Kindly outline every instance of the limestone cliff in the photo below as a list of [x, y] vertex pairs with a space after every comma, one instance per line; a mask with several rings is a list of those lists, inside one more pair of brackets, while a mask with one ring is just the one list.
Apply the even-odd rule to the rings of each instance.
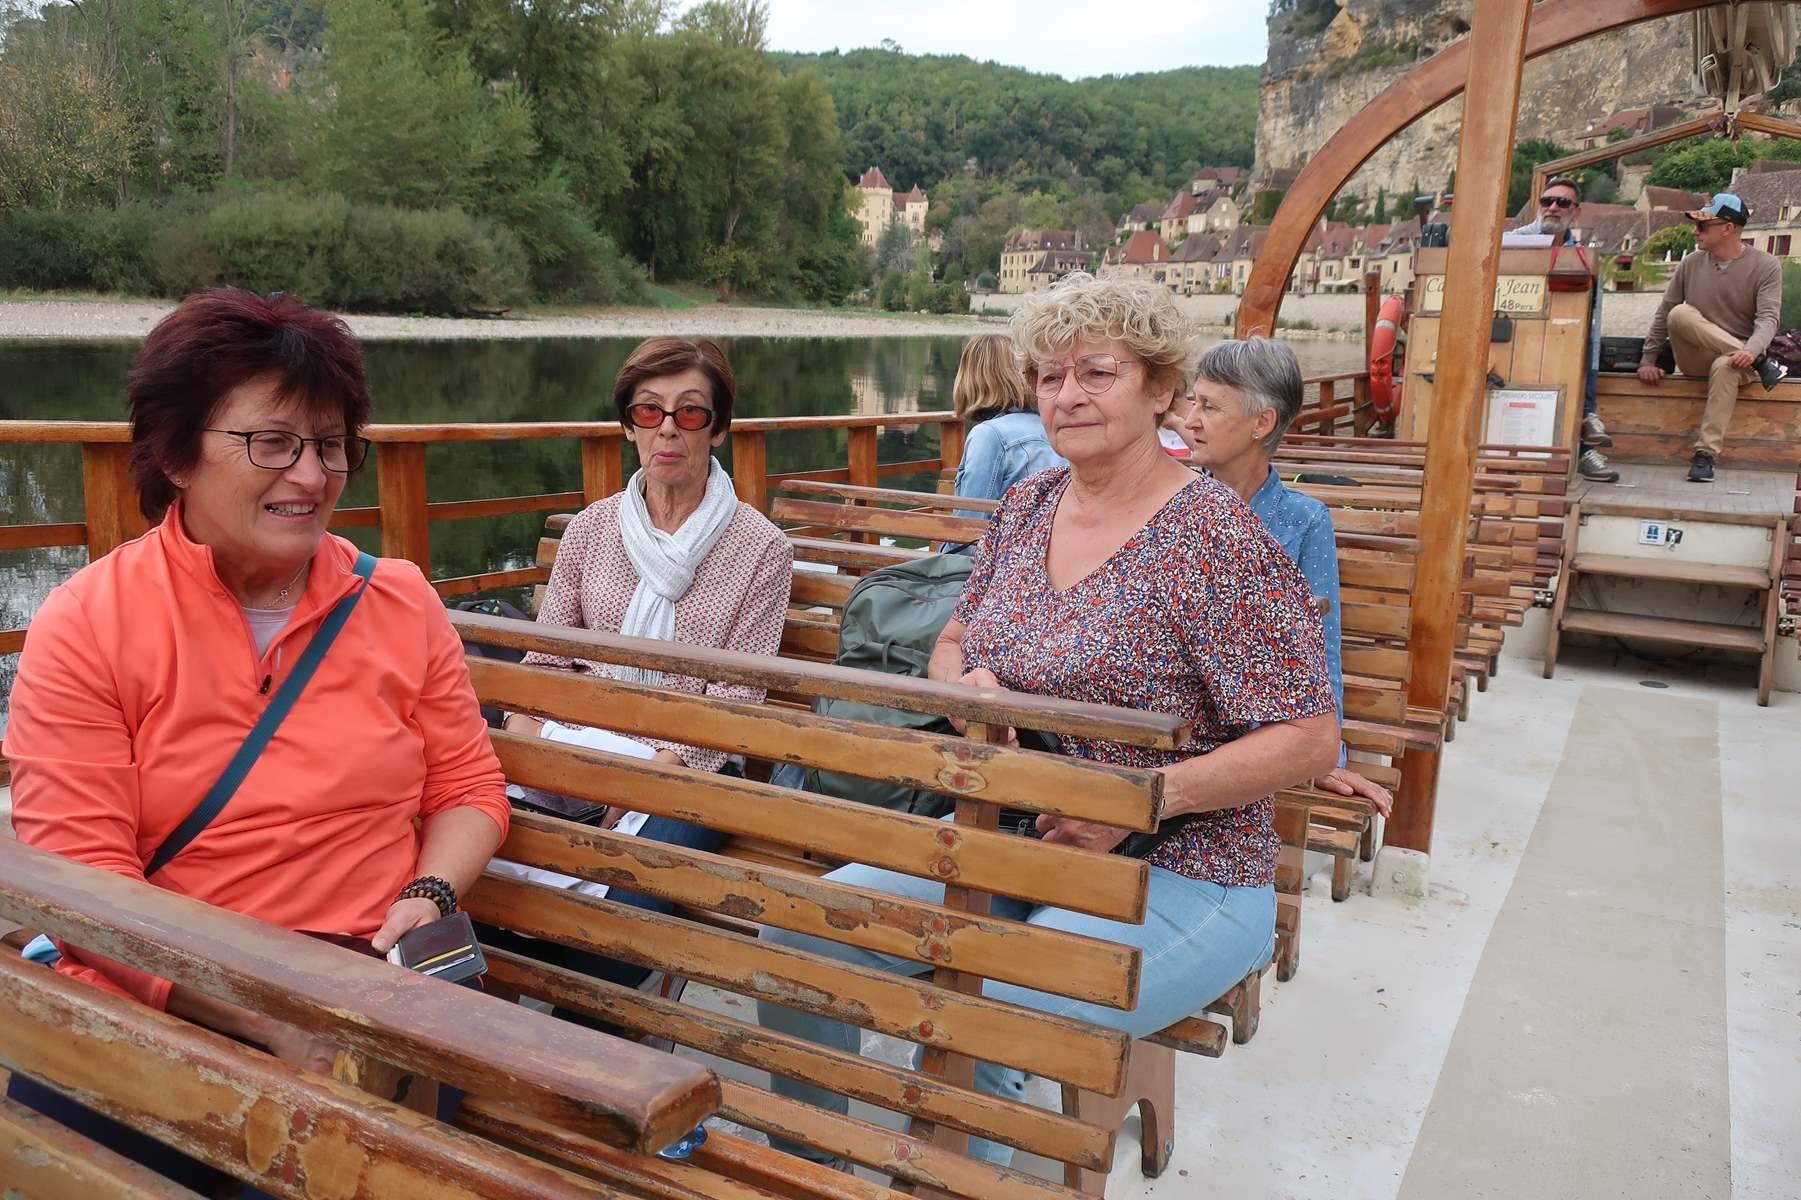
[[[1338, 0], [1338, 13], [1321, 31], [1305, 32], [1307, 22], [1286, 14], [1270, 17], [1268, 57], [1262, 75], [1256, 146], [1258, 172], [1301, 166], [1330, 134], [1414, 65], [1467, 32], [1472, 0]], [[1576, 149], [1586, 125], [1623, 109], [1657, 103], [1696, 108], [1705, 102], [1691, 94], [1692, 20], [1685, 15], [1649, 22], [1576, 44], [1526, 64], [1518, 138], [1547, 137]], [[1369, 198], [1380, 185], [1393, 194], [1417, 182], [1422, 190], [1440, 189], [1455, 165], [1462, 101], [1456, 98], [1421, 119], [1382, 148], [1346, 189]]]

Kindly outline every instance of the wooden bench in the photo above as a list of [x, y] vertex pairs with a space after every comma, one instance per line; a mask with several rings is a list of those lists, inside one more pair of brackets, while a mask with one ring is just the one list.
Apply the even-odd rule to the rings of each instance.
[[[309, 1074], [231, 1039], [9, 954], [0, 954], [0, 1062], [156, 1139], [275, 1195], [371, 1197], [444, 1192], [502, 1197], [668, 1196], [679, 1166], [653, 1156], [720, 1107], [720, 1082], [700, 1066], [390, 966], [372, 958], [12, 841], [0, 838], [0, 916], [301, 1028], [344, 1047], [332, 1077]], [[438, 1123], [386, 1097], [401, 1072], [459, 1087], [476, 1103], [562, 1128], [606, 1150], [613, 1163], [602, 1185]], [[11, 1153], [43, 1186], [29, 1195], [180, 1195], [49, 1120], [10, 1105], [0, 1110], [0, 1153]], [[347, 1080], [382, 1084], [380, 1099]]]
[[[1180, 722], [1159, 714], [1000, 693], [845, 668], [454, 613], [464, 640], [754, 685], [803, 697], [835, 696], [970, 720], [975, 738], [937, 735], [477, 658], [469, 664], [483, 703], [659, 738], [946, 792], [956, 798], [955, 820], [942, 822], [786, 788], [495, 733], [495, 745], [512, 780], [705, 825], [730, 836], [721, 854], [695, 852], [522, 814], [501, 853], [515, 860], [660, 897], [679, 906], [669, 918], [507, 879], [487, 878], [469, 901], [479, 919], [665, 970], [736, 993], [820, 1013], [926, 1046], [919, 1071], [824, 1051], [759, 1027], [497, 953], [496, 979], [633, 1030], [825, 1087], [912, 1118], [909, 1136], [798, 1104], [750, 1084], [724, 1080], [724, 1115], [926, 1187], [964, 1196], [1056, 1196], [1042, 1181], [964, 1157], [961, 1139], [973, 1132], [1065, 1163], [1065, 1185], [1094, 1194], [1106, 1175], [1119, 1122], [1134, 1105], [1146, 1106], [1145, 1171], [1154, 1177], [1168, 1160], [1174, 1048], [1217, 1057], [1228, 1030], [1198, 1013], [1137, 1044], [1121, 1033], [979, 999], [980, 980], [992, 978], [1117, 1008], [1132, 1006], [1139, 964], [1136, 950], [985, 915], [990, 893], [1134, 922], [1143, 918], [1145, 864], [997, 832], [1001, 807], [1058, 813], [1139, 830], [1156, 827], [1162, 775], [982, 742], [987, 731], [1010, 725], [1172, 748], [1188, 736]], [[752, 922], [897, 955], [934, 968], [930, 981], [898, 979], [752, 940]], [[1067, 1113], [1060, 1115], [970, 1091], [969, 1054], [1062, 1083]], [[945, 902], [936, 906], [867, 892], [818, 877], [847, 860], [946, 882]], [[1255, 1030], [1257, 974], [1210, 1005]]]
[[[1347, 636], [1347, 744], [1359, 756], [1358, 768], [1391, 790], [1400, 778], [1393, 764], [1407, 746], [1428, 747], [1438, 744], [1445, 724], [1444, 715], [1411, 711], [1405, 699], [1407, 611], [1417, 540], [1365, 532], [1340, 564], [1346, 574], [1343, 617]], [[999, 506], [992, 501], [966, 501], [930, 494], [804, 480], [782, 485], [814, 497], [841, 497], [848, 501], [775, 499], [771, 511], [775, 519], [848, 536], [891, 536], [962, 542], [979, 538], [986, 519], [953, 516], [946, 510], [954, 504], [990, 512]], [[839, 619], [858, 572], [923, 555], [929, 551], [794, 535], [796, 562], [780, 653], [786, 657], [829, 662], [837, 652]], [[1294, 846], [1333, 856], [1333, 897], [1348, 897], [1355, 859], [1374, 856], [1374, 813], [1365, 800], [1307, 788], [1292, 790], [1279, 797], [1286, 806], [1305, 808], [1318, 818], [1302, 824]], [[1301, 868], [1298, 862], [1282, 877], [1283, 927], [1277, 962], [1278, 977], [1287, 980], [1298, 967]], [[539, 566], [553, 565], [559, 533], [570, 517], [552, 516], [538, 548]], [[779, 689], [770, 693], [776, 702], [801, 703], [804, 699]], [[891, 506], [918, 504], [911, 512]]]

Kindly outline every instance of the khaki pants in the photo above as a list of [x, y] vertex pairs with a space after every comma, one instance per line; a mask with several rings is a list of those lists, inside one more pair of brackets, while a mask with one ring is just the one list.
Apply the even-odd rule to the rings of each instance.
[[1680, 374], [1692, 376], [1706, 376], [1709, 381], [1708, 396], [1699, 435], [1694, 448], [1716, 457], [1721, 453], [1724, 438], [1741, 386], [1758, 378], [1753, 370], [1731, 367], [1729, 357], [1745, 349], [1741, 341], [1708, 320], [1693, 305], [1681, 304], [1671, 310], [1667, 319], [1667, 332]]

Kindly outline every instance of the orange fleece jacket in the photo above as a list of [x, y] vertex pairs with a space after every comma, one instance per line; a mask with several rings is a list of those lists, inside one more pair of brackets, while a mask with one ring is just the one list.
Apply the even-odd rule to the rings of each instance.
[[[333, 605], [357, 584], [352, 543], [327, 534], [295, 613], [259, 660], [243, 608], [217, 577], [210, 548], [191, 541], [173, 509], [161, 525], [82, 570], [53, 591], [31, 624], [13, 691], [3, 751], [12, 764], [13, 823], [21, 841], [134, 878], [221, 773]], [[433, 588], [410, 561], [382, 559], [359, 603], [293, 708], [224, 810], [154, 879], [157, 886], [286, 927], [367, 937], [376, 933], [398, 891], [414, 877], [421, 838], [413, 822], [465, 804], [481, 810], [506, 833], [509, 811], [502, 774], [469, 680], [462, 647]], [[65, 945], [62, 971], [161, 1008], [167, 1004], [170, 982]]]

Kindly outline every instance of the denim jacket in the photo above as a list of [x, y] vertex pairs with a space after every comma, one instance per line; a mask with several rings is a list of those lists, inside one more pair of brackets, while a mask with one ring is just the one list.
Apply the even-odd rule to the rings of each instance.
[[[1049, 445], [1039, 414], [1031, 411], [1012, 411], [981, 421], [968, 430], [955, 482], [956, 496], [999, 500], [1015, 482], [1041, 471], [1067, 464]], [[984, 514], [959, 510], [959, 516], [980, 516]]]

